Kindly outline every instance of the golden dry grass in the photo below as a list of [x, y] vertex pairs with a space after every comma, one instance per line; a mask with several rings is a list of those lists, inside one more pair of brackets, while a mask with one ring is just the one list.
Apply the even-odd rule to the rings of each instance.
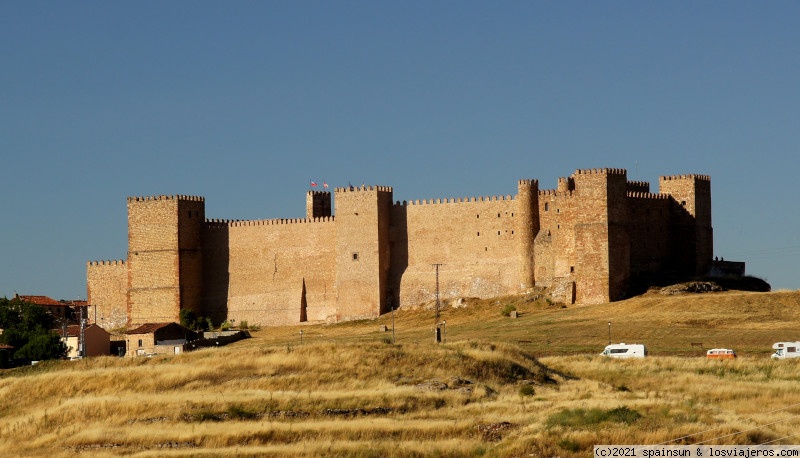
[[[0, 456], [71, 456], [77, 453], [104, 456], [590, 456], [594, 443], [656, 444], [675, 440], [679, 443], [798, 443], [794, 434], [800, 410], [800, 361], [771, 361], [768, 356], [773, 341], [795, 339], [800, 317], [800, 292], [750, 293], [729, 292], [688, 296], [649, 295], [613, 304], [562, 308], [524, 297], [468, 302], [467, 308], [445, 308], [442, 318], [447, 320], [447, 344], [433, 344], [432, 312], [423, 309], [398, 311], [395, 315], [397, 344], [388, 344], [392, 333], [379, 331], [379, 325], [391, 325], [391, 315], [371, 321], [261, 329], [252, 338], [223, 348], [202, 350], [173, 357], [125, 358], [104, 357], [71, 362], [50, 362], [0, 373]], [[609, 360], [596, 355], [608, 341], [607, 322], [612, 321], [612, 339], [646, 343], [654, 356], [636, 361]], [[743, 356], [734, 361], [707, 361], [691, 342], [703, 342], [704, 348], [732, 346]], [[517, 320], [501, 316], [499, 310], [512, 303], [522, 315]]]

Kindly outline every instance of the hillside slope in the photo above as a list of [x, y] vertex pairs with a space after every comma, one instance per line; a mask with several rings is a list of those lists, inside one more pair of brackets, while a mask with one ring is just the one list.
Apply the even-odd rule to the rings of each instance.
[[[391, 344], [391, 314], [371, 321], [261, 329], [250, 339], [222, 348], [207, 349], [172, 357], [138, 358], [97, 358], [71, 362], [50, 362], [0, 373], [0, 453], [4, 456], [69, 456], [80, 453], [102, 456], [522, 456], [590, 456], [593, 443], [660, 443], [696, 434], [680, 441], [687, 444], [709, 439], [714, 443], [739, 444], [773, 441], [790, 443], [800, 404], [800, 391], [795, 388], [800, 361], [772, 361], [767, 357], [772, 341], [793, 338], [800, 320], [799, 293], [749, 293], [727, 292], [685, 296], [648, 295], [612, 304], [564, 308], [530, 296], [446, 304], [441, 316], [446, 322], [446, 344], [433, 344], [433, 312], [424, 308], [394, 312], [396, 344]], [[615, 361], [596, 356], [608, 340], [608, 320], [614, 340], [645, 341], [657, 357], [636, 361]], [[676, 356], [702, 353], [689, 343], [702, 341], [704, 347], [732, 345], [745, 357], [726, 362]], [[502, 316], [500, 311], [511, 304], [521, 313], [517, 319]]]

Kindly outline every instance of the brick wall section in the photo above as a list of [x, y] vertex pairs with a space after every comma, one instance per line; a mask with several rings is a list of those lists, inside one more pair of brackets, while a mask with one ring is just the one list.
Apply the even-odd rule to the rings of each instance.
[[[118, 329], [126, 326], [128, 321], [127, 300], [128, 268], [125, 261], [118, 260], [114, 261], [92, 261], [87, 263], [87, 303], [96, 308], [96, 320], [97, 324], [106, 329]], [[94, 322], [95, 314], [90, 312], [89, 319]]]

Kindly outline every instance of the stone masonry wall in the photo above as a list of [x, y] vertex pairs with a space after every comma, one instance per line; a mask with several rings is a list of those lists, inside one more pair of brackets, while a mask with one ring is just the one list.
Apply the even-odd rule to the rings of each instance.
[[210, 223], [206, 231], [206, 264], [220, 263], [225, 269], [208, 269], [204, 281], [206, 288], [204, 295], [217, 300], [204, 306], [204, 312], [214, 315], [210, 308], [226, 307], [224, 319], [239, 321], [246, 320], [249, 324], [268, 325], [298, 323], [301, 319], [301, 307], [305, 304], [307, 321], [327, 320], [336, 313], [335, 268], [336, 225], [333, 217], [314, 219], [249, 221]]
[[400, 306], [429, 301], [435, 299], [435, 263], [439, 263], [440, 298], [467, 296], [483, 298], [508, 294], [519, 291], [519, 247], [516, 220], [517, 206], [510, 196], [496, 197], [486, 197], [415, 202], [395, 206], [393, 218], [402, 221], [401, 235], [395, 237], [394, 245], [403, 244], [407, 246], [407, 259], [393, 257], [396, 281], [398, 285]]
[[[105, 329], [117, 329], [126, 326], [128, 321], [127, 306], [127, 295], [128, 271], [125, 261], [117, 260], [115, 261], [93, 261], [87, 263], [87, 301], [90, 306], [96, 307], [96, 323]], [[90, 313], [88, 318], [94, 322], [95, 314]]]

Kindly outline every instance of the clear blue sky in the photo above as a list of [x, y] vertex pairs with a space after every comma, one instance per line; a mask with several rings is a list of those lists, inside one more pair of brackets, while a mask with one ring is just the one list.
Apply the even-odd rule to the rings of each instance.
[[513, 194], [519, 178], [537, 178], [543, 190], [580, 168], [627, 168], [629, 179], [649, 181], [656, 192], [659, 175], [697, 173], [711, 175], [715, 255], [747, 262], [747, 273], [767, 279], [775, 288], [799, 289], [800, 223], [797, 156], [800, 144], [800, 2], [615, 2], [366, 1], [194, 1], [90, 2], [0, 1], [0, 216], [0, 295], [40, 294], [59, 299], [85, 298], [85, 261], [127, 257], [126, 196], [168, 194], [202, 195], [209, 219], [302, 218], [310, 179], [341, 187], [349, 182], [394, 186], [395, 200]]

